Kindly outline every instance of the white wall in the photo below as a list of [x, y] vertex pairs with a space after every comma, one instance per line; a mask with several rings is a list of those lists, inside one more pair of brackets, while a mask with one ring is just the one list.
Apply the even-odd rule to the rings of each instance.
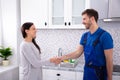
[[2, 16], [1, 13], [1, 0], [0, 3], [0, 47], [2, 43], [2, 24], [1, 21], [2, 23], [1, 16]]
[[17, 0], [17, 7], [16, 5], [17, 9], [17, 28], [18, 26], [17, 31], [17, 52], [18, 64], [19, 62], [19, 54], [20, 50], [19, 52], [20, 46], [20, 44], [23, 38], [21, 32], [21, 28], [20, 30], [21, 26], [21, 16], [20, 12], [21, 14], [20, 8], [21, 10], [20, 5], [20, 0]]
[[[2, 14], [1, 16], [1, 0], [0, 3], [0, 47], [2, 43], [2, 27], [1, 20], [2, 22], [1, 18]], [[0, 56], [0, 65], [2, 60]]]
[[18, 0], [1, 0], [1, 4], [2, 14], [2, 25], [3, 29], [2, 27], [3, 31], [3, 38], [2, 36], [3, 42], [2, 43], [5, 47], [9, 47], [8, 46], [12, 48], [13, 52], [14, 55], [11, 57], [12, 64], [17, 64], [17, 28], [19, 27], [18, 20], [18, 13], [17, 9], [18, 11], [17, 7], [18, 9], [17, 4]]

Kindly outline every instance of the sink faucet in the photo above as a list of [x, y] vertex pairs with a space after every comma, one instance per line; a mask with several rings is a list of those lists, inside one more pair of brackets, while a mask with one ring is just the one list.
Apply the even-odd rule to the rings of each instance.
[[58, 56], [62, 56], [62, 48], [59, 48], [58, 51]]

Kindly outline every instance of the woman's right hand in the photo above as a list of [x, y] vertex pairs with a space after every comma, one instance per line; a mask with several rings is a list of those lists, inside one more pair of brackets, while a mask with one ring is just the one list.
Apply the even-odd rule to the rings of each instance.
[[51, 59], [50, 57], [50, 62], [57, 64], [60, 64], [62, 60], [61, 59], [60, 57], [52, 57]]

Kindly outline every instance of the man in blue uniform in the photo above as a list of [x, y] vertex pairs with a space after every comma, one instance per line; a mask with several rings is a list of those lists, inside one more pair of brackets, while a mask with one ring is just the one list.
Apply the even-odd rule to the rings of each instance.
[[84, 73], [83, 80], [112, 80], [113, 63], [113, 40], [110, 34], [106, 31], [99, 27], [97, 23], [98, 17], [98, 12], [96, 10], [92, 9], [86, 9], [82, 14], [82, 23], [85, 25], [86, 29], [89, 29], [89, 31], [84, 33], [81, 38], [80, 43], [76, 50], [75, 51], [68, 54], [62, 56], [61, 59], [61, 60], [70, 59], [72, 58], [73, 59], [80, 57], [82, 53], [84, 53], [85, 59]]

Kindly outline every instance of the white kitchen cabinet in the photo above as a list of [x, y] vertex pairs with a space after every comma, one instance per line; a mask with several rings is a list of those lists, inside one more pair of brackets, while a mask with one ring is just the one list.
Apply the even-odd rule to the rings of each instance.
[[71, 28], [75, 29], [76, 28], [81, 28], [79, 29], [84, 28], [85, 28], [83, 24], [82, 26], [82, 18], [81, 14], [82, 12], [85, 8], [85, 0], [49, 0], [49, 10], [50, 14], [49, 15], [50, 23], [51, 27], [56, 28], [69, 28], [67, 29]]
[[113, 80], [120, 80], [120, 75], [114, 75], [112, 76]]
[[23, 24], [25, 22], [33, 22], [37, 28], [47, 28], [49, 23], [49, 19], [48, 21], [49, 17], [48, 18], [49, 15], [49, 13], [48, 10], [49, 12], [48, 8], [49, 10], [48, 6], [49, 8], [48, 3], [49, 5], [48, 1], [50, 0], [21, 0], [21, 24]]
[[82, 23], [82, 18], [81, 13], [87, 8], [93, 8], [97, 10], [99, 14], [99, 19], [102, 19], [107, 18], [108, 12], [107, 14], [108, 10], [108, 0], [103, 0], [99, 1], [95, 0], [21, 0], [21, 24], [23, 24], [25, 22], [33, 22], [37, 28], [54, 28], [54, 29], [58, 28], [63, 29], [61, 28], [66, 29], [64, 28], [69, 29], [79, 29], [77, 28], [81, 29], [85, 29], [84, 25]]
[[119, 3], [120, 5], [120, 0], [109, 0], [109, 8], [108, 17], [111, 18], [115, 18], [120, 17], [120, 8], [119, 10], [120, 6]]
[[70, 71], [58, 70], [44, 69], [43, 70], [43, 80], [75, 80], [75, 76], [77, 74], [73, 71]]
[[83, 80], [83, 72], [76, 72], [76, 80]]
[[[12, 69], [8, 69], [8, 66], [4, 67], [0, 67], [2, 70], [0, 72], [0, 80], [19, 80], [19, 71], [18, 67], [16, 67]], [[12, 68], [12, 67], [11, 66], [11, 68]], [[6, 68], [7, 68], [7, 69], [6, 70]]]
[[96, 0], [86, 0], [86, 8], [92, 8], [97, 10], [99, 14], [99, 19], [103, 19], [108, 17], [108, 8], [109, 4], [108, 6], [109, 0], [98, 0], [100, 1]]

